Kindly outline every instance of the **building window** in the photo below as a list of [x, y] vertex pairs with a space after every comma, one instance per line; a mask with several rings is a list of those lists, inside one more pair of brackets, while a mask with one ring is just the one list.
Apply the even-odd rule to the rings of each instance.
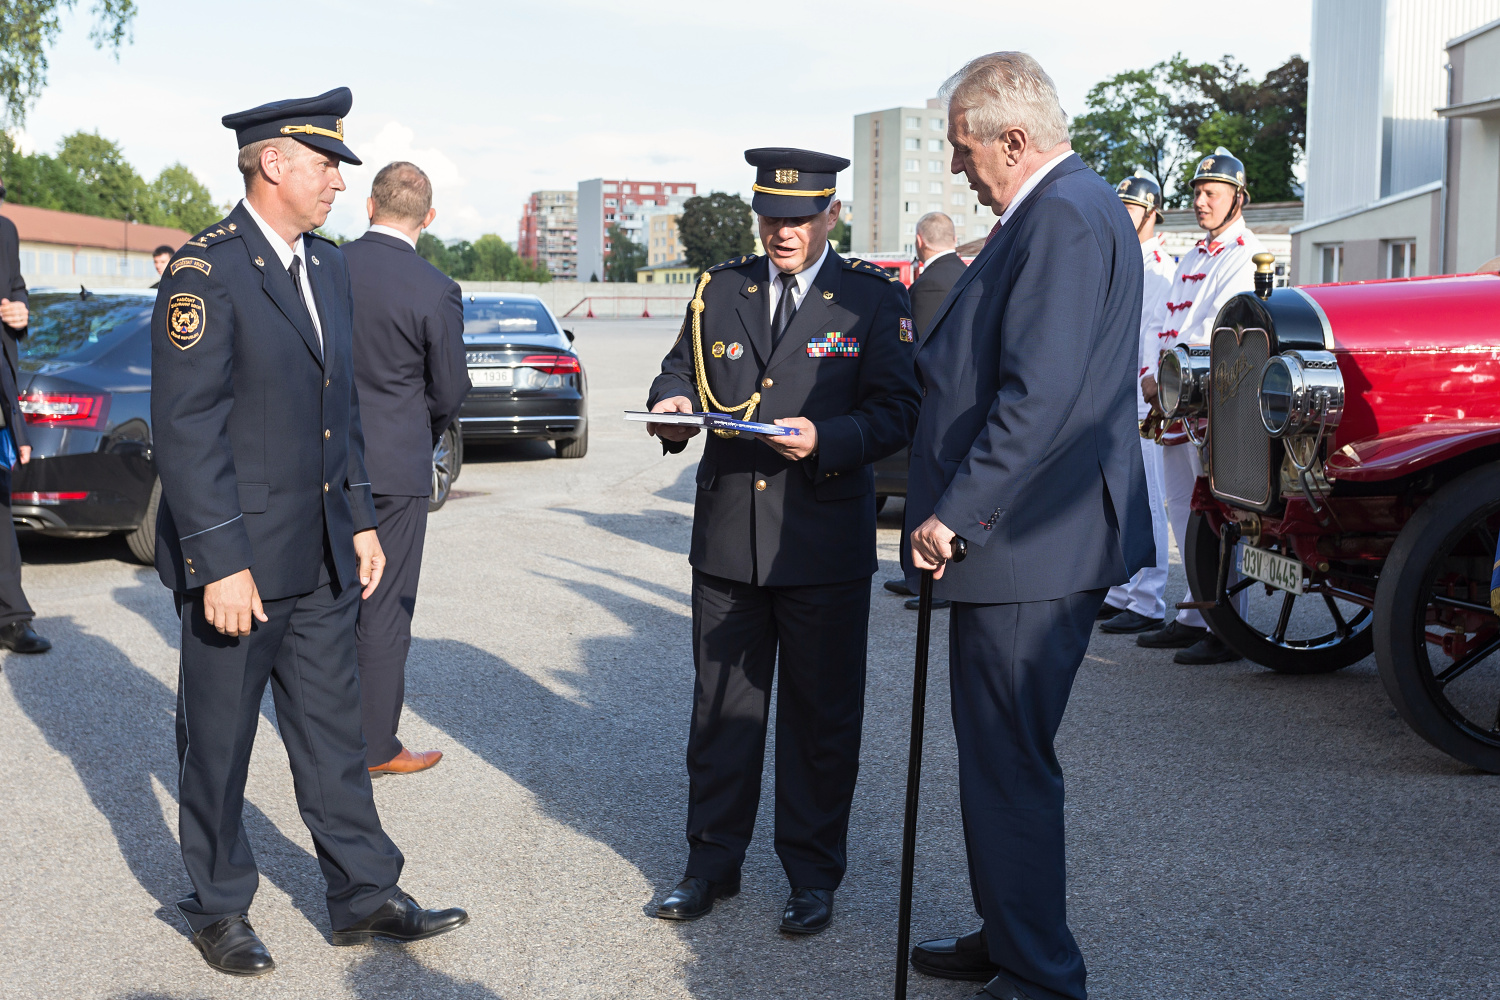
[[36, 253], [33, 251], [23, 251], [19, 253], [20, 268], [23, 273], [36, 273]]
[[940, 139], [929, 139], [927, 143], [927, 149], [931, 152], [942, 152], [944, 149], [944, 140]]
[[917, 172], [920, 168], [920, 164], [918, 160], [914, 159], [908, 159], [904, 161], [904, 170], [911, 172]]
[[1332, 283], [1341, 281], [1344, 258], [1344, 248], [1342, 244], [1325, 245], [1320, 248], [1321, 268], [1320, 281], [1324, 283]]
[[616, 207], [618, 203], [616, 199], [605, 199], [605, 205], [608, 207]]
[[927, 212], [941, 212], [943, 207], [941, 202], [929, 202], [927, 206]]
[[942, 182], [938, 181], [929, 182], [928, 191], [930, 195], [942, 195], [944, 188]]
[[38, 254], [40, 267], [39, 268], [39, 273], [46, 274], [52, 274], [54, 269], [54, 254], [49, 252], [42, 252]]
[[915, 253], [915, 248], [913, 243], [906, 243], [903, 248], [903, 252], [908, 255], [911, 255]]
[[946, 125], [944, 119], [940, 118], [932, 118], [930, 121], [930, 127], [933, 131], [937, 131], [941, 132], [945, 130]]
[[906, 127], [909, 129], [921, 129], [921, 122], [919, 117], [906, 117]]
[[637, 193], [642, 194], [655, 194], [655, 185], [651, 184], [643, 184], [638, 186]]
[[617, 191], [617, 184], [614, 182], [608, 182], [603, 185], [603, 191], [612, 193]]
[[921, 140], [915, 137], [909, 137], [905, 139], [904, 146], [907, 150], [920, 150], [921, 146]]
[[910, 213], [917, 211], [917, 203], [912, 201], [907, 201], [903, 203], [903, 212]]
[[916, 227], [915, 223], [909, 222], [904, 225], [904, 233], [907, 235], [914, 235], [916, 231]]
[[1386, 265], [1386, 278], [1402, 278], [1415, 276], [1416, 240], [1391, 241], [1387, 244]]
[[915, 194], [920, 192], [920, 182], [912, 180], [904, 182], [904, 190], [906, 193]]
[[963, 205], [966, 200], [964, 192], [958, 191], [952, 191], [950, 201], [955, 205]]

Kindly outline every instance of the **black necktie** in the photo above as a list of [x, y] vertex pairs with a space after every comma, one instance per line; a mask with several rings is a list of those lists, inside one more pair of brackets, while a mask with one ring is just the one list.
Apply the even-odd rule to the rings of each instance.
[[795, 302], [793, 292], [796, 286], [796, 275], [783, 273], [777, 276], [782, 288], [773, 324], [773, 348], [778, 345], [790, 322], [797, 308]]
[[288, 270], [298, 298], [311, 318], [311, 314], [301, 280], [302, 264], [299, 255], [294, 255]]

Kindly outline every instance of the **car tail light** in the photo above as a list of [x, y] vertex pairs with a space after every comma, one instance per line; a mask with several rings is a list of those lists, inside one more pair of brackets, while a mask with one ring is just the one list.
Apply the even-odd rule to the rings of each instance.
[[103, 426], [108, 411], [110, 398], [109, 394], [81, 394], [35, 391], [18, 397], [19, 407], [28, 424], [39, 425], [57, 425], [90, 429], [97, 429]]
[[33, 505], [54, 505], [65, 502], [85, 501], [89, 495], [87, 492], [48, 492], [30, 491], [28, 492], [15, 492], [11, 494], [12, 504]]
[[578, 374], [582, 372], [579, 360], [576, 356], [566, 354], [558, 355], [546, 354], [542, 355], [526, 355], [520, 363], [524, 366], [533, 368], [548, 374]]

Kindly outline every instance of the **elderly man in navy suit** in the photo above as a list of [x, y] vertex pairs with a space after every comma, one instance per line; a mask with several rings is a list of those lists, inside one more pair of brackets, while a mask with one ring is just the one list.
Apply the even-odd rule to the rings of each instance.
[[386, 564], [382, 585], [360, 608], [356, 633], [367, 762], [373, 775], [415, 773], [435, 766], [443, 755], [439, 750], [411, 751], [396, 737], [404, 701], [405, 677], [432, 485], [434, 446], [458, 414], [470, 386], [463, 340], [463, 310], [459, 285], [415, 253], [418, 236], [435, 219], [430, 178], [412, 162], [396, 161], [377, 172], [366, 206], [372, 224], [364, 236], [343, 246], [353, 293], [354, 372], [367, 444], [365, 457]]
[[[937, 596], [950, 599], [950, 684], [959, 758], [960, 793], [973, 896], [983, 926], [961, 937], [924, 942], [912, 952], [913, 966], [932, 975], [988, 982], [979, 998], [1084, 1000], [1084, 961], [1066, 921], [1062, 774], [1052, 745], [1105, 592], [1154, 560], [1151, 521], [1135, 416], [1136, 363], [1143, 280], [1136, 232], [1112, 188], [1073, 154], [1053, 82], [1024, 52], [1000, 52], [976, 58], [947, 82], [953, 173], [964, 172], [980, 200], [1001, 216], [983, 251], [955, 285], [920, 344], [916, 365], [925, 396], [912, 448], [906, 515], [912, 569], [935, 571]], [[967, 561], [947, 564], [956, 534], [970, 541]]]

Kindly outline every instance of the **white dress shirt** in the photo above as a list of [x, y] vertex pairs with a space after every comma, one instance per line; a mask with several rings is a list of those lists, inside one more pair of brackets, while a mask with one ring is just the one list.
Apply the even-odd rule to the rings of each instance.
[[416, 250], [416, 241], [403, 232], [396, 228], [380, 224], [371, 224], [368, 231], [378, 233], [401, 240]]
[[956, 253], [956, 249], [946, 249], [938, 252], [934, 254], [925, 261], [921, 263], [921, 271], [923, 272], [935, 262], [944, 256]]
[[[830, 250], [830, 245], [826, 242], [824, 249], [816, 264], [806, 268], [794, 275], [793, 294], [793, 306], [799, 308], [814, 277], [821, 268]], [[782, 289], [780, 278], [783, 273], [773, 262], [770, 267], [769, 296], [769, 316], [773, 329], [777, 309]]]
[[285, 272], [289, 271], [294, 255], [302, 260], [301, 277], [302, 290], [319, 344], [320, 350], [323, 349], [323, 337], [315, 299], [309, 276], [309, 268], [313, 266], [307, 255], [302, 234], [299, 234], [295, 244], [289, 245], [256, 211], [246, 198], [240, 202], [259, 227], [279, 259], [281, 268]]
[[1069, 149], [1054, 157], [1045, 163], [1023, 183], [1021, 188], [1000, 217], [998, 223], [1001, 227], [1008, 222], [1031, 191], [1066, 157], [1072, 155], [1073, 151]]

